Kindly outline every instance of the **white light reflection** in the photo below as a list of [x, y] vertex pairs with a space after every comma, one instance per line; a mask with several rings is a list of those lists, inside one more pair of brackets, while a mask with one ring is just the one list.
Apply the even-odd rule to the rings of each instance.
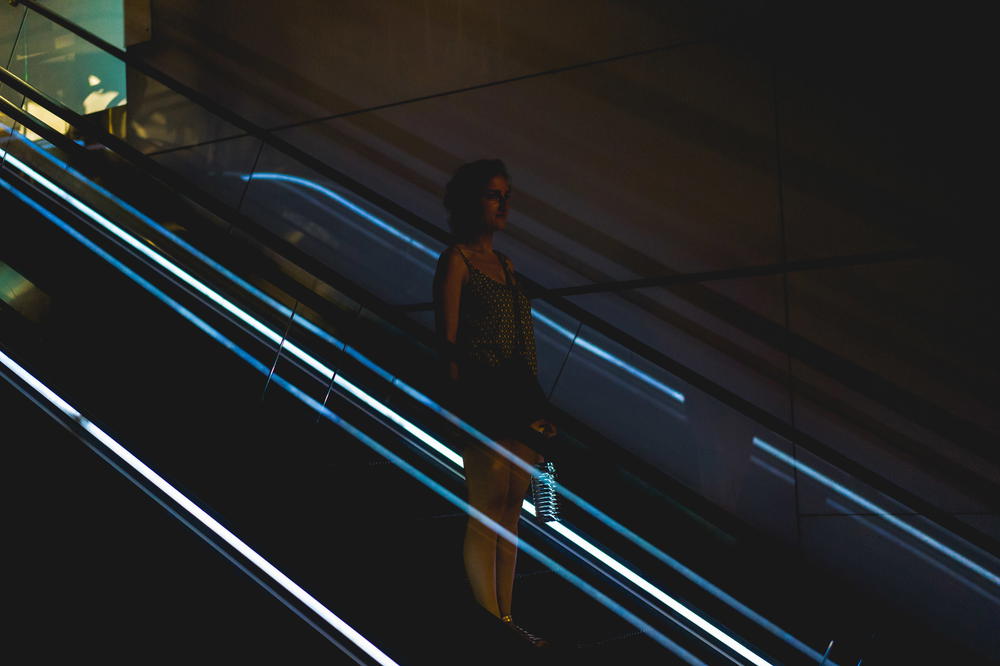
[[1000, 576], [959, 553], [907, 522], [902, 520], [881, 507], [808, 465], [797, 460], [757, 437], [753, 437], [753, 442], [755, 446], [836, 492], [934, 549], [995, 585], [1000, 586]]
[[767, 666], [769, 663], [692, 611], [675, 599], [603, 552], [557, 521], [549, 521], [547, 525], [611, 569], [673, 610], [706, 633], [756, 666]]
[[[7, 155], [8, 162], [79, 211], [164, 269], [268, 339], [276, 343], [280, 342], [281, 336], [165, 258], [115, 225], [84, 203], [77, 200], [62, 190], [12, 155]], [[328, 379], [332, 379], [349, 393], [388, 418], [457, 466], [461, 466], [461, 457], [438, 440], [397, 414], [338, 374], [335, 378], [332, 370], [297, 346], [286, 342], [284, 348]], [[225, 340], [229, 348], [236, 350], [235, 346], [193, 315], [187, 312], [186, 317], [207, 332], [215, 333], [214, 338]], [[112, 260], [105, 252], [98, 253], [125, 272], [119, 262]], [[607, 561], [616, 561], [591, 543], [590, 548], [602, 553]], [[527, 503], [526, 509], [534, 516], [534, 509]], [[43, 209], [39, 210], [52, 220], [53, 216]], [[58, 221], [59, 226], [69, 231], [65, 224]], [[161, 293], [160, 300], [171, 300]], [[175, 303], [171, 306], [180, 311], [181, 307]], [[26, 203], [37, 206], [34, 202], [25, 199]], [[588, 543], [577, 535], [580, 542]], [[21, 196], [19, 192], [12, 190], [14, 194]], [[90, 249], [97, 251], [89, 242]], [[0, 180], [0, 185], [8, 186]], [[148, 282], [145, 288], [150, 289]]]
[[0, 362], [25, 382], [46, 400], [75, 421], [109, 451], [161, 491], [191, 516], [214, 533], [266, 575], [305, 605], [379, 664], [386, 666], [399, 666], [395, 662], [361, 634], [350, 626], [263, 557], [165, 480], [133, 454], [50, 390], [2, 351], [0, 351]]
[[992, 595], [982, 587], [968, 578], [960, 572], [935, 558], [930, 556], [913, 545], [909, 544], [878, 525], [874, 520], [875, 516], [851, 513], [849, 508], [827, 497], [826, 503], [839, 513], [863, 525], [876, 534], [892, 542], [897, 546], [905, 550], [929, 565], [933, 567], [994, 604], [1000, 607], [1000, 597]]
[[[605, 594], [541, 552], [468, 504], [456, 495], [352, 425], [346, 422], [306, 393], [275, 373], [272, 381], [383, 456], [446, 499], [485, 524], [509, 541], [518, 540], [522, 550], [589, 595], [689, 664], [703, 664], [696, 657]], [[0, 179], [0, 185], [25, 202], [138, 284], [263, 374], [270, 374], [270, 369], [174, 300], [58, 218]]]

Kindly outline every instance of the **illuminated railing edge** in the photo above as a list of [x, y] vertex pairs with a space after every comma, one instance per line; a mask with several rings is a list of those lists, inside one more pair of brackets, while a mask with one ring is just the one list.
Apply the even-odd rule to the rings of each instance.
[[755, 435], [753, 445], [844, 497], [894, 526], [985, 579], [1000, 588], [1000, 576], [975, 562], [883, 508], [810, 466], [792, 457]]
[[[324, 186], [302, 177], [270, 172], [259, 172], [251, 175], [241, 174], [234, 174], [246, 182], [256, 179], [295, 184], [323, 195], [335, 201], [360, 217], [372, 223], [378, 228], [407, 243], [433, 260], [437, 261], [437, 252], [388, 223], [342, 195]], [[685, 402], [685, 395], [584, 338], [580, 338], [551, 319], [533, 309], [534, 317], [551, 328], [560, 335], [576, 342], [583, 349], [633, 376], [681, 404]]]
[[880, 517], [873, 514], [862, 514], [852, 512], [850, 508], [828, 497], [825, 503], [841, 514], [861, 524], [882, 538], [893, 542], [897, 546], [910, 553], [930, 566], [937, 569], [964, 586], [998, 606], [1000, 606], [1000, 597], [992, 595], [985, 589], [958, 570], [922, 551], [917, 547], [906, 542], [877, 524], [874, 519]]
[[[13, 164], [53, 193], [173, 274], [276, 344], [282, 343], [281, 336], [259, 322], [122, 230], [88, 206], [70, 196], [12, 155]], [[682, 564], [665, 554], [564, 486], [558, 485], [560, 493], [586, 510], [606, 524], [753, 621], [799, 650], [811, 656], [818, 653], [726, 593]], [[328, 379], [332, 379], [353, 395], [395, 423], [453, 463], [461, 467], [461, 458], [455, 452], [378, 401], [292, 343], [284, 340], [284, 347]], [[537, 474], [537, 471], [449, 412], [397, 379], [392, 380], [426, 405], [435, 405], [440, 412], [455, 423], [526, 469], [530, 473]], [[720, 642], [733, 641], [732, 649], [746, 649], [723, 633]], [[525, 510], [534, 516], [533, 506], [525, 502]], [[671, 598], [659, 590], [656, 599]], [[632, 577], [642, 580], [636, 573], [629, 571]], [[641, 588], [646, 590], [649, 585], [647, 581]], [[615, 561], [605, 554], [609, 561]]]
[[[265, 376], [270, 374], [271, 380], [328, 420], [337, 425], [441, 496], [512, 543], [517, 543], [522, 550], [646, 634], [689, 664], [704, 664], [699, 659], [607, 595], [528, 543], [513, 534], [423, 472], [342, 418], [281, 376], [271, 373], [270, 367], [262, 363], [163, 292], [33, 201], [0, 179], [0, 186], [5, 188], [145, 289]], [[103, 436], [102, 443], [110, 447], [113, 440], [90, 423], [88, 430], [96, 437]], [[751, 653], [750, 661], [758, 666], [769, 666], [767, 662]], [[227, 543], [238, 546], [227, 539]], [[308, 605], [308, 600], [300, 599]], [[82, 425], [85, 419], [79, 418]]]
[[168, 497], [192, 517], [211, 531], [263, 573], [311, 610], [331, 627], [383, 666], [399, 665], [360, 633], [340, 618], [243, 541], [143, 462], [18, 364], [0, 349], [0, 362], [50, 403], [71, 419], [98, 441], [119, 460], [126, 464]]

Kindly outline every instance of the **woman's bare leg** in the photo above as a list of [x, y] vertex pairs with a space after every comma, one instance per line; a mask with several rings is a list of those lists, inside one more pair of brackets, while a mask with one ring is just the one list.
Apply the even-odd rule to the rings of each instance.
[[[501, 616], [511, 614], [513, 586], [516, 568], [517, 544], [500, 538], [497, 543], [496, 560], [496, 584], [498, 605]], [[510, 466], [509, 481], [505, 505], [499, 524], [517, 536], [522, 503], [527, 493], [530, 483], [530, 474], [512, 462], [507, 462]], [[518, 440], [505, 440], [502, 444], [532, 467], [542, 459], [540, 455]]]
[[[482, 444], [471, 444], [464, 453], [463, 457], [469, 504], [497, 523], [501, 523], [506, 505], [511, 463]], [[501, 616], [497, 596], [497, 565], [498, 533], [470, 515], [466, 531], [463, 552], [465, 567], [474, 596], [479, 604], [497, 617]]]

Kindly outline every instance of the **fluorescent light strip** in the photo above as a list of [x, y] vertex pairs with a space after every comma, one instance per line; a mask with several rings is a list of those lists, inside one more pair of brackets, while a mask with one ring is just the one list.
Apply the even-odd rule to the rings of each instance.
[[322, 194], [330, 198], [389, 234], [411, 245], [418, 250], [432, 257], [436, 257], [435, 252], [423, 244], [355, 204], [335, 191], [304, 178], [278, 173], [256, 173], [252, 175], [239, 174], [240, 179], [247, 183], [253, 179], [268, 180], [295, 184]]
[[[243, 174], [239, 176], [244, 182], [257, 179], [295, 184], [329, 197], [379, 228], [395, 237], [408, 243], [433, 260], [437, 260], [437, 252], [423, 244], [329, 188], [302, 177], [270, 172], [261, 172], [250, 176]], [[578, 338], [574, 334], [544, 315], [533, 310], [535, 318], [570, 340], [575, 340], [577, 345], [605, 361], [625, 371], [676, 401], [683, 404], [686, 400], [682, 393], [668, 386], [583, 338]]]
[[[88, 206], [70, 196], [11, 154], [8, 159], [25, 174], [118, 237], [126, 241], [129, 246], [154, 260], [157, 264], [266, 337], [276, 343], [280, 342], [281, 336], [163, 257], [125, 232]], [[457, 466], [462, 467], [461, 457], [450, 448], [399, 415], [338, 374], [335, 378], [333, 371], [297, 346], [287, 341], [284, 348], [315, 369], [327, 379], [331, 379], [350, 393], [398, 425]], [[702, 579], [703, 587], [767, 628], [778, 636], [788, 640], [788, 634], [763, 619], [754, 618], [755, 613], [716, 588]], [[602, 513], [599, 517], [607, 524], [621, 530], [625, 528]], [[583, 499], [561, 486], [561, 493], [579, 503]], [[684, 566], [660, 552], [661, 558], [676, 569]], [[586, 503], [582, 505], [597, 511], [592, 505]], [[515, 455], [513, 459], [524, 465]], [[633, 534], [633, 541], [641, 538]], [[604, 558], [612, 559], [605, 553]]]
[[521, 550], [636, 627], [689, 664], [704, 664], [699, 659], [589, 583], [567, 569], [526, 541], [509, 531], [432, 478], [351, 424], [345, 421], [312, 397], [280, 376], [274, 374], [272, 380], [326, 418], [342, 428], [410, 475], [511, 543], [517, 543]]
[[[600, 591], [523, 540], [517, 540], [516, 536], [398, 456], [352, 425], [345, 421], [300, 389], [276, 374], [271, 374], [272, 382], [280, 386], [303, 402], [423, 483], [443, 497], [485, 524], [512, 543], [520, 543], [521, 549], [645, 633], [689, 664], [703, 663], [683, 648]], [[264, 375], [270, 374], [270, 367], [263, 364], [181, 305], [54, 215], [0, 179], [0, 185], [54, 223], [160, 300], [176, 311]], [[77, 419], [81, 424], [86, 420]]]
[[165, 480], [133, 454], [50, 390], [2, 351], [0, 351], [0, 362], [28, 384], [53, 405], [75, 421], [119, 459], [138, 473], [249, 561], [377, 662], [385, 666], [399, 666], [395, 662], [362, 635], [341, 619], [249, 546]]
[[994, 604], [1000, 606], [1000, 598], [992, 595], [982, 587], [968, 578], [959, 571], [943, 562], [929, 555], [913, 545], [907, 543], [892, 533], [876, 524], [872, 515], [854, 513], [847, 507], [832, 499], [827, 498], [826, 503], [838, 512], [845, 518], [853, 519], [886, 540], [892, 541], [895, 545], [942, 572], [948, 576]]
[[0, 350], [0, 361], [10, 369], [16, 375], [38, 393], [64, 413], [75, 419], [80, 418], [81, 414], [33, 376], [16, 363]]
[[[221, 275], [258, 299], [285, 317], [291, 317], [292, 309], [284, 305], [195, 247], [104, 187], [94, 182], [66, 162], [43, 150], [0, 121], [0, 127], [8, 131], [17, 140], [40, 156], [58, 167], [62, 170], [73, 175], [92, 190], [111, 200], [118, 206], [176, 245], [177, 245]], [[322, 339], [338, 347], [344, 347], [343, 343], [307, 319], [300, 317], [294, 321]]]
[[[823, 655], [738, 600], [688, 567], [614, 519], [556, 480], [555, 486], [559, 495], [576, 504], [599, 521], [695, 584], [773, 635], [815, 661], [820, 661]], [[489, 446], [529, 473], [538, 473], [533, 468], [494, 443], [488, 437], [419, 392], [398, 379], [393, 383], [430, 409], [438, 413], [474, 438]], [[530, 506], [529, 514], [535, 515], [534, 507]], [[830, 666], [837, 666], [832, 661]]]
[[666, 385], [587, 340], [576, 335], [572, 332], [539, 312], [533, 308], [533, 315], [542, 322], [590, 353], [638, 378], [647, 384], [681, 404], [685, 404], [685, 396], [680, 392]]
[[1000, 576], [938, 541], [929, 535], [892, 514], [886, 510], [811, 467], [797, 460], [757, 437], [753, 437], [753, 444], [773, 456], [838, 493], [898, 528], [969, 569], [1000, 588]]
[[733, 651], [756, 666], [769, 666], [769, 663], [732, 638], [673, 598], [601, 551], [559, 522], [549, 521], [547, 525], [599, 561], [646, 592]]

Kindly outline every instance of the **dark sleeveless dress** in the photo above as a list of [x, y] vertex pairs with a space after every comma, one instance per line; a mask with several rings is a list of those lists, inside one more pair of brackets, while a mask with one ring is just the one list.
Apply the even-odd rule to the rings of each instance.
[[540, 418], [546, 418], [549, 403], [537, 380], [537, 362], [530, 302], [509, 272], [504, 254], [495, 251], [503, 267], [506, 283], [497, 282], [473, 266], [460, 248], [455, 247], [469, 268], [469, 280], [462, 288], [456, 344], [461, 355], [457, 397], [464, 416], [494, 438], [515, 437], [524, 440], [532, 436], [528, 424]]

